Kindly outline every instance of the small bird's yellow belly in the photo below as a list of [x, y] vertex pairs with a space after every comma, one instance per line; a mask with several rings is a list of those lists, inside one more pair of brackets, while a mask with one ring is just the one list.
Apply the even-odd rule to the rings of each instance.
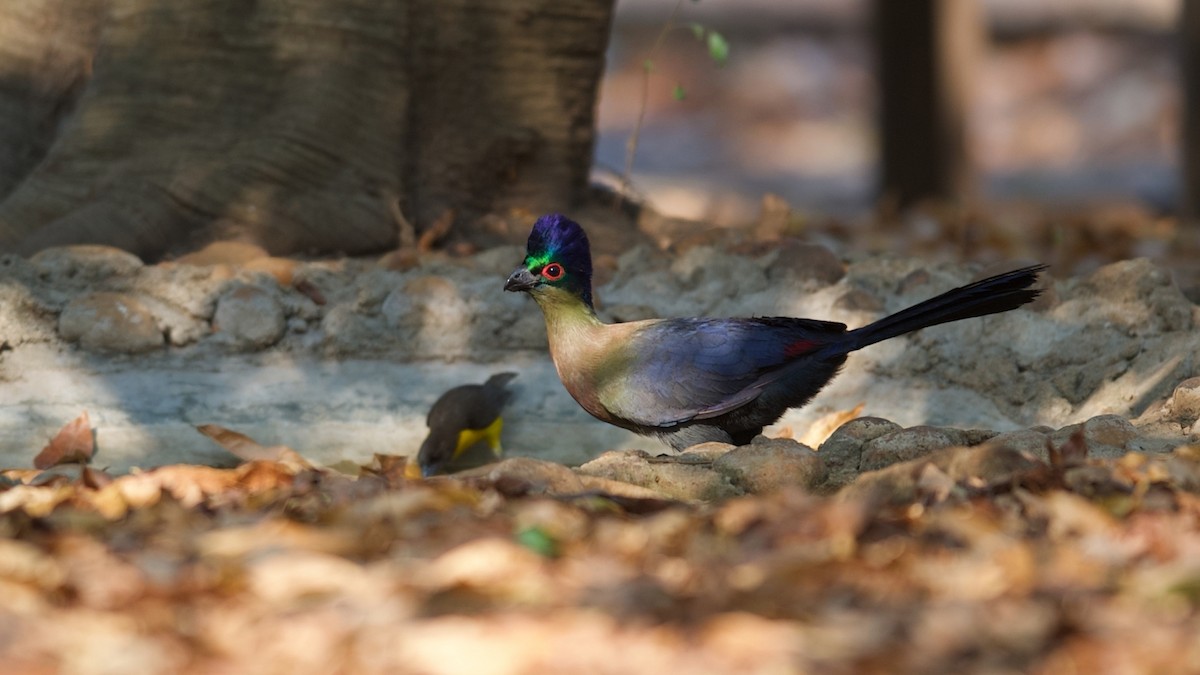
[[496, 457], [501, 456], [502, 450], [500, 438], [503, 425], [502, 417], [497, 417], [490, 425], [482, 429], [464, 429], [460, 431], [453, 457], [457, 458], [469, 448], [480, 442], [487, 442]]

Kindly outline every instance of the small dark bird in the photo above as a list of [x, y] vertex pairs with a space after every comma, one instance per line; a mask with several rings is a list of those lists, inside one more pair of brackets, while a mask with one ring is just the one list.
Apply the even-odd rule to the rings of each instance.
[[502, 452], [500, 437], [503, 425], [501, 411], [513, 393], [506, 386], [517, 374], [511, 371], [492, 375], [484, 384], [469, 384], [451, 388], [435, 402], [427, 416], [427, 425], [430, 430], [417, 455], [417, 464], [422, 478], [442, 473], [448, 464], [460, 457], [466, 450], [480, 442], [486, 442], [498, 458]]
[[938, 324], [1009, 311], [1035, 300], [1040, 291], [1031, 288], [1045, 265], [1026, 267], [957, 288], [863, 327], [848, 331], [843, 323], [789, 317], [656, 319], [605, 325], [595, 314], [592, 299], [592, 264], [587, 236], [581, 226], [560, 214], [539, 217], [528, 239], [525, 262], [508, 277], [504, 290], [529, 292], [544, 314], [551, 356], [564, 387], [587, 412], [601, 420], [642, 434], [657, 436], [677, 450], [702, 442], [717, 441], [745, 445], [788, 409], [804, 405], [836, 375], [849, 353], [875, 343]]

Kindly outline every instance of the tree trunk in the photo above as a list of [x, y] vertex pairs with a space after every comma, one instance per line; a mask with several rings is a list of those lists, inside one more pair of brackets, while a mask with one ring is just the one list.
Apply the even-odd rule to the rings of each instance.
[[1180, 209], [1181, 221], [1188, 227], [1190, 240], [1197, 244], [1196, 225], [1200, 218], [1200, 5], [1194, 2], [1183, 2], [1180, 7], [1179, 23], [1181, 88], [1183, 96], [1182, 115], [1182, 134], [1180, 152], [1182, 171], [1180, 197]]
[[9, 0], [0, 19], [0, 106], [0, 199], [6, 197], [46, 154], [59, 130], [59, 126], [69, 113], [88, 79], [103, 14], [102, 2], [98, 0], [43, 0], [37, 1]]
[[[29, 87], [49, 101], [24, 128], [51, 128], [95, 55], [93, 74], [56, 132], [29, 146], [23, 162], [5, 162], [0, 186], [13, 186], [0, 206], [0, 248], [27, 252], [67, 243], [109, 243], [150, 258], [217, 237], [252, 241], [275, 253], [376, 251], [396, 245], [395, 205], [421, 229], [451, 208], [467, 226], [479, 215], [518, 207], [534, 211], [568, 207], [584, 193], [591, 156], [594, 103], [611, 16], [612, 0], [258, 0], [8, 0], [23, 9], [0, 19], [0, 37], [23, 34], [32, 44], [16, 57], [0, 51], [0, 67], [19, 57], [31, 64], [63, 42], [38, 15], [59, 15], [73, 59], [61, 58], [59, 73]], [[17, 116], [0, 106], [0, 142], [19, 137]]]
[[902, 207], [924, 199], [964, 199], [974, 191], [973, 167], [968, 152], [967, 125], [971, 99], [971, 84], [982, 40], [983, 29], [977, 0], [876, 0], [872, 3], [880, 99], [881, 193]]

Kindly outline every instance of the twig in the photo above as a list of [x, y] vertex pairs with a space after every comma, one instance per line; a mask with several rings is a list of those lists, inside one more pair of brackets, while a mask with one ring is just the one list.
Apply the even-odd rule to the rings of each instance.
[[626, 157], [625, 166], [620, 181], [622, 190], [617, 192], [614, 198], [614, 206], [620, 206], [622, 194], [629, 189], [635, 157], [640, 135], [648, 105], [648, 99], [650, 86], [651, 66], [667, 35], [673, 27], [675, 19], [681, 8], [684, 0], [677, 1], [658, 35], [647, 57], [643, 63], [643, 77], [639, 111], [634, 127], [626, 146]]
[[416, 235], [415, 228], [412, 224], [404, 215], [400, 205], [400, 197], [390, 192], [384, 194], [385, 202], [389, 212], [398, 228], [399, 248], [403, 249], [414, 248], [417, 240]]

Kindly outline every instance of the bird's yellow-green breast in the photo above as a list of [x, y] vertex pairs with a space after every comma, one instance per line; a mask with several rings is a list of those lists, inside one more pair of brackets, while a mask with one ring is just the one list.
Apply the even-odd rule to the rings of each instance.
[[503, 427], [503, 418], [498, 415], [491, 424], [481, 429], [464, 429], [459, 432], [456, 446], [453, 453], [452, 459], [458, 459], [466, 450], [480, 442], [486, 442], [496, 457], [502, 455], [501, 434]]
[[502, 451], [500, 437], [503, 427], [501, 411], [512, 393], [505, 386], [517, 374], [508, 372], [494, 375], [484, 384], [461, 385], [446, 392], [432, 406], [427, 417], [430, 432], [419, 449], [416, 466], [412, 473], [427, 476], [442, 472], [448, 464], [461, 457], [466, 450], [481, 442], [486, 442], [497, 457]]

